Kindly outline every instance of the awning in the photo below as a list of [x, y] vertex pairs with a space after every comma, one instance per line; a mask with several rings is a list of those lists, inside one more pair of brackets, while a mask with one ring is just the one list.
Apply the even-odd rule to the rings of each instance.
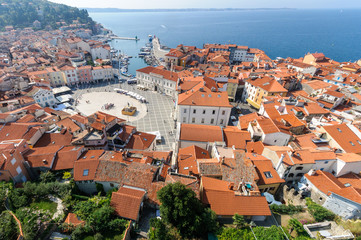
[[261, 108], [260, 107], [260, 105], [248, 98], [246, 100], [249, 104], [257, 109]]

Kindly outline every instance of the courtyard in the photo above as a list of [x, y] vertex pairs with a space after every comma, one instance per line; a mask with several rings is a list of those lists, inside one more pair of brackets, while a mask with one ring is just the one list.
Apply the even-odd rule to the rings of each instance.
[[[110, 82], [103, 82], [96, 84], [89, 84], [81, 85], [77, 88], [73, 88], [73, 98], [79, 100], [78, 106], [72, 105], [78, 111], [87, 116], [97, 111], [101, 111], [118, 117], [127, 120], [129, 125], [136, 126], [138, 131], [150, 133], [151, 132], [159, 131], [162, 137], [162, 142], [157, 144], [157, 151], [167, 151], [172, 150], [175, 143], [175, 124], [172, 116], [174, 109], [174, 103], [171, 97], [152, 91], [145, 91], [137, 89], [137, 85], [130, 85], [126, 83], [120, 83], [116, 81]], [[141, 103], [137, 100], [125, 95], [114, 92], [114, 88], [118, 88], [130, 91], [138, 94], [144, 97], [148, 101], [145, 104]], [[138, 112], [132, 118], [121, 114], [122, 107], [129, 105], [127, 104], [137, 107]], [[114, 103], [114, 108], [108, 110], [102, 109], [105, 103]]]

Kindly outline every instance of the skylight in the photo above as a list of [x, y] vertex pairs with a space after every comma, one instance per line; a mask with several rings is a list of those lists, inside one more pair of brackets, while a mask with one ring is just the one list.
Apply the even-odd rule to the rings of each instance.
[[266, 172], [264, 172], [264, 173], [267, 179], [268, 178], [273, 178], [272, 174], [268, 171]]
[[83, 176], [88, 176], [89, 170], [90, 169], [87, 169], [83, 170]]
[[338, 128], [336, 129], [340, 132], [342, 132], [340, 128]]

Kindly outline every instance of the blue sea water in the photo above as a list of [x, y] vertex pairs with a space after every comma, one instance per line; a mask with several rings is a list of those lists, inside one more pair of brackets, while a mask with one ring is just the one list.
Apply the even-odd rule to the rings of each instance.
[[[114, 47], [119, 48], [129, 55], [136, 56], [140, 48], [145, 45], [149, 34], [158, 36], [163, 44], [173, 48], [179, 44], [201, 46], [205, 43], [232, 43], [262, 49], [273, 59], [277, 57], [289, 57], [298, 58], [303, 56], [308, 52], [323, 52], [326, 56], [338, 61], [355, 61], [361, 58], [361, 9], [329, 10], [312, 10], [296, 9], [294, 10], [264, 10], [220, 11], [176, 12], [135, 12], [101, 13], [89, 12], [90, 16], [95, 20], [111, 30], [120, 37], [133, 37], [137, 36], [142, 40], [138, 42], [120, 40], [112, 43]], [[131, 63], [129, 71], [134, 73], [136, 69], [146, 66], [141, 59], [135, 58]]]

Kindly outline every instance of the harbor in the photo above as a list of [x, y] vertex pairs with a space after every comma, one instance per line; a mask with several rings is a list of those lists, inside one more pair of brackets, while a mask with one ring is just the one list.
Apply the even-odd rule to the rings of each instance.
[[[164, 66], [164, 62], [165, 56], [169, 51], [168, 47], [160, 44], [160, 40], [155, 36], [149, 35], [141, 40], [137, 36], [134, 38], [118, 37], [113, 34], [109, 34], [106, 38], [102, 38], [105, 36], [98, 36], [98, 39], [102, 39], [104, 42], [108, 42], [112, 48], [111, 53], [111, 61], [113, 68], [118, 69], [118, 74], [115, 75], [119, 80], [123, 82], [130, 78], [131, 79], [135, 78], [135, 74], [137, 69], [143, 68], [147, 66]], [[138, 39], [137, 42], [133, 40]], [[131, 80], [130, 84], [133, 82]]]

